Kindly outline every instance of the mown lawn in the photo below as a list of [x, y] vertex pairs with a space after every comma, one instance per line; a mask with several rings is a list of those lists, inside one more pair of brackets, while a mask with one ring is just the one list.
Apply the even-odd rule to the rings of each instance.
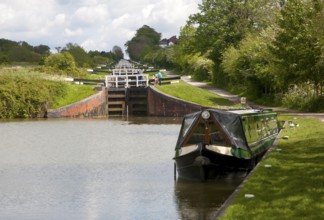
[[[280, 139], [278, 145], [271, 150], [265, 159], [252, 174], [245, 183], [242, 190], [236, 196], [233, 202], [227, 209], [220, 220], [235, 219], [271, 219], [275, 220], [294, 219], [323, 219], [324, 205], [324, 123], [316, 119], [306, 118], [285, 118], [299, 125], [299, 127], [290, 128], [288, 125], [283, 131], [281, 137], [289, 135], [289, 139]], [[253, 194], [255, 198], [245, 198], [245, 194]], [[265, 165], [271, 165], [271, 168], [266, 168]]]
[[93, 86], [79, 85], [74, 85], [76, 84], [72, 85], [68, 85], [66, 88], [66, 93], [64, 96], [56, 97], [54, 102], [52, 106], [49, 107], [55, 109], [62, 107], [76, 102], [86, 98], [98, 92], [94, 90], [93, 91]]
[[240, 108], [241, 106], [237, 104], [235, 104], [226, 99], [225, 99], [218, 95], [207, 90], [196, 87], [184, 82], [184, 81], [180, 80], [179, 83], [169, 84], [168, 85], [156, 86], [157, 89], [163, 92], [172, 96], [204, 106], [224, 109], [235, 108]]

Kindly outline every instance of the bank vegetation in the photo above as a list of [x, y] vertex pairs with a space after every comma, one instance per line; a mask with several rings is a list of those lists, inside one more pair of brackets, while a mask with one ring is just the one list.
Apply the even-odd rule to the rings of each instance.
[[46, 110], [50, 108], [57, 108], [78, 101], [95, 93], [95, 92], [91, 86], [73, 85], [70, 83], [64, 81], [65, 76], [38, 71], [31, 67], [2, 67], [0, 70], [0, 119], [27, 118], [46, 117]]
[[[313, 118], [298, 118], [285, 116], [284, 119], [299, 125], [293, 127], [287, 126], [284, 130], [278, 145], [269, 152], [265, 159], [258, 165], [258, 167], [247, 180], [242, 188], [228, 207], [220, 220], [245, 219], [265, 219], [270, 220], [280, 219], [284, 220], [297, 219], [321, 219], [324, 211], [324, 177], [323, 172], [324, 166], [322, 162], [324, 158], [323, 148], [324, 134], [324, 129], [323, 122]], [[288, 138], [283, 139], [284, 135]]]
[[[189, 17], [186, 25], [181, 28], [178, 44], [164, 48], [156, 49], [156, 45], [145, 44], [147, 48], [134, 58], [144, 62], [148, 62], [154, 65], [172, 68], [181, 74], [192, 75], [195, 79], [209, 82], [216, 86], [248, 98], [263, 105], [275, 104], [304, 111], [324, 112], [324, 9], [322, 0], [291, 0], [287, 1], [275, 0], [247, 1], [205, 0], [199, 6], [199, 11]], [[147, 38], [154, 35], [147, 33], [150, 29], [146, 28], [146, 35], [139, 29], [134, 40], [142, 39], [141, 43], [149, 42]], [[129, 49], [136, 48], [132, 43]]]

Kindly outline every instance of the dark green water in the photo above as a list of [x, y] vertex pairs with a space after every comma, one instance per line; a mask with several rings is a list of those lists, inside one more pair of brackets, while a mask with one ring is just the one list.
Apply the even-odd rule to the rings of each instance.
[[78, 119], [23, 121], [0, 122], [0, 219], [11, 220], [38, 220], [49, 219], [58, 220], [67, 219], [71, 220], [136, 219], [211, 219], [219, 207], [234, 189], [238, 183], [242, 182], [242, 177], [232, 176], [206, 183], [194, 182], [174, 181], [172, 158], [181, 122], [179, 118], [106, 118], [104, 119]]

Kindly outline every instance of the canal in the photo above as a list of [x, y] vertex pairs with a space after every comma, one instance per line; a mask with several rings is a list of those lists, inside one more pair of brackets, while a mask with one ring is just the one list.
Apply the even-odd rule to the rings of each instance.
[[64, 219], [77, 220], [126, 219], [212, 219], [219, 207], [243, 179], [240, 175], [228, 176], [207, 182], [191, 182], [180, 180], [174, 181], [172, 157], [181, 122], [181, 118], [160, 118], [137, 118], [69, 119], [58, 119], [0, 122], [0, 219], [13, 220]]

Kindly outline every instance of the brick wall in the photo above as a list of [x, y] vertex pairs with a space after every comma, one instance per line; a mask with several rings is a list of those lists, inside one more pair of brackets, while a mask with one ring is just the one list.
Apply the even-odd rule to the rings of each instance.
[[[175, 116], [180, 117], [184, 116], [186, 114], [202, 110], [206, 108], [202, 106], [173, 97], [159, 91], [152, 86], [148, 88], [148, 93], [147, 108], [149, 116], [164, 116], [171, 117]], [[47, 109], [47, 118], [73, 117], [79, 117], [102, 116], [107, 116], [107, 92], [108, 91], [104, 90], [92, 96], [73, 104], [57, 109]]]
[[78, 102], [58, 109], [48, 109], [47, 112], [47, 117], [50, 118], [71, 117], [79, 117], [100, 116], [106, 116], [107, 114], [107, 91], [104, 89], [98, 93]]
[[185, 115], [186, 114], [198, 111], [203, 110], [205, 107], [189, 102], [173, 97], [161, 92], [153, 87], [152, 86], [148, 88], [148, 115], [153, 116], [176, 116], [181, 117]]

